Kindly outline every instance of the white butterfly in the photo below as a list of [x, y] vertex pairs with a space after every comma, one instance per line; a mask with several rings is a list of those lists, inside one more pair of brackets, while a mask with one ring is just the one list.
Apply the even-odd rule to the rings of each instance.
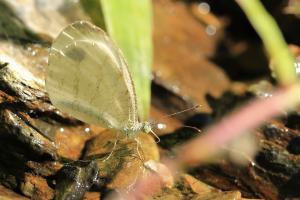
[[134, 85], [129, 72], [126, 61], [121, 51], [107, 35], [104, 31], [88, 22], [80, 21], [67, 26], [58, 36], [53, 42], [49, 57], [49, 65], [46, 72], [46, 88], [52, 103], [59, 109], [67, 113], [84, 122], [99, 125], [106, 128], [117, 130], [129, 137], [134, 137], [138, 132], [143, 131], [147, 133], [152, 132], [150, 122], [138, 122], [137, 103]]

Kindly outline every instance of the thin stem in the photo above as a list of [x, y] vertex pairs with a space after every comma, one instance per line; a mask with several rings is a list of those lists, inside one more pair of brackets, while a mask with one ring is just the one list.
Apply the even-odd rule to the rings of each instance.
[[274, 72], [279, 83], [283, 85], [289, 85], [295, 83], [297, 80], [296, 73], [294, 65], [294, 59], [291, 53], [288, 48], [281, 32], [275, 21], [269, 13], [265, 9], [259, 0], [236, 0], [247, 16], [249, 20], [261, 38], [264, 44], [269, 55], [274, 62]]

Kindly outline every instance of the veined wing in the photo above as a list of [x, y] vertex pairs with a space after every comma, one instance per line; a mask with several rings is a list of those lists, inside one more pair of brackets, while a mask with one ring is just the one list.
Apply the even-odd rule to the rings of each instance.
[[134, 86], [127, 68], [127, 64], [120, 50], [108, 36], [99, 28], [87, 22], [80, 21], [70, 25], [64, 29], [54, 41], [49, 56], [49, 64], [46, 74], [46, 88], [52, 103], [61, 110], [85, 122], [102, 126], [121, 130], [132, 127], [138, 120]]

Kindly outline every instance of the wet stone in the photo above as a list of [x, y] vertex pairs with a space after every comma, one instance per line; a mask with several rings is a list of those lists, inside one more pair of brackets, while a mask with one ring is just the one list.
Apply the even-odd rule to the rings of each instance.
[[40, 200], [38, 199], [48, 200], [53, 199], [54, 195], [54, 190], [51, 188], [49, 186], [46, 179], [43, 178], [39, 176], [34, 175], [29, 173], [25, 173], [25, 176], [23, 181], [21, 184], [21, 188], [20, 188], [23, 194], [29, 197], [34, 200]]
[[[51, 188], [45, 186], [41, 191], [37, 187], [37, 192], [35, 192], [35, 187], [43, 185], [44, 177], [49, 177], [50, 182], [57, 172], [63, 165], [57, 161], [62, 157], [70, 159], [79, 159], [86, 140], [99, 130], [86, 132], [86, 126], [82, 127], [83, 123], [59, 111], [52, 106], [45, 92], [44, 85], [44, 69], [47, 63], [48, 51], [39, 45], [20, 46], [6, 41], [0, 41], [0, 61], [1, 65], [0, 72], [0, 141], [0, 159], [4, 161], [0, 163], [0, 182], [11, 188], [21, 191], [34, 199], [42, 192], [48, 197], [51, 192]], [[28, 176], [29, 171], [34, 173], [40, 176]], [[65, 127], [63, 132], [60, 131], [61, 127]], [[25, 177], [24, 181], [21, 177]], [[53, 199], [51, 197], [44, 198]]]
[[[115, 148], [114, 143], [118, 137], [108, 131], [85, 136], [84, 124], [65, 114], [60, 112], [52, 106], [44, 90], [44, 70], [47, 63], [48, 50], [40, 45], [23, 46], [0, 41], [0, 153], [0, 182], [34, 199], [52, 199], [54, 194], [53, 187], [63, 186], [57, 190], [57, 197], [67, 197], [71, 199], [75, 196], [90, 199], [99, 199], [100, 192], [86, 192], [97, 177], [98, 181], [92, 187], [98, 191], [123, 188], [130, 189], [139, 175], [146, 174], [150, 163], [153, 170], [160, 167], [158, 149], [152, 137], [142, 135], [138, 137], [139, 142], [130, 139], [117, 141]], [[231, 86], [228, 77], [221, 68], [212, 62], [209, 57], [213, 56], [220, 42], [217, 38], [223, 34], [222, 21], [211, 12], [206, 16], [195, 16], [194, 10], [182, 1], [154, 0], [154, 11], [155, 75], [157, 79], [152, 89], [155, 109], [166, 111], [170, 114], [192, 106], [191, 99], [204, 106], [201, 111], [209, 111], [214, 108], [213, 114], [209, 116], [209, 122], [200, 124], [195, 122], [202, 119], [193, 120], [193, 125], [202, 127], [221, 117], [249, 98], [226, 93], [219, 102], [214, 96], [219, 96]], [[167, 184], [154, 199], [241, 199], [241, 193], [247, 197], [256, 197], [275, 200], [299, 197], [299, 158], [298, 154], [299, 118], [296, 114], [286, 119], [286, 125], [273, 121], [255, 133], [261, 141], [260, 145], [261, 149], [255, 160], [247, 166], [239, 167], [228, 161], [223, 160], [216, 164], [197, 169], [194, 174], [196, 178], [185, 175], [174, 184], [167, 172], [163, 174]], [[225, 54], [225, 67], [240, 64], [250, 66], [251, 72], [254, 67], [262, 67], [252, 62], [263, 61], [261, 57], [257, 58], [258, 52], [262, 51], [260, 43], [251, 44], [242, 42], [238, 44], [228, 41], [227, 52], [222, 51], [218, 58]], [[26, 1], [17, 3], [5, 0], [19, 14], [25, 14], [21, 20], [30, 27], [38, 22], [42, 28], [32, 30], [52, 35], [57, 35], [49, 24], [53, 19], [53, 11], [43, 16], [31, 3], [30, 9], [20, 13]], [[175, 133], [173, 137], [162, 139], [168, 149], [185, 141], [192, 135], [187, 132], [186, 136]], [[13, 39], [27, 39], [29, 35], [22, 29], [15, 29], [15, 21], [3, 20], [4, 26], [11, 25]], [[195, 112], [179, 115], [168, 133], [181, 126], [183, 121]], [[82, 158], [90, 161], [84, 161], [57, 163], [58, 156], [76, 160]], [[215, 36], [208, 35], [206, 27], [210, 25], [216, 26], [217, 30]], [[237, 63], [226, 63], [226, 57], [239, 56]], [[263, 96], [270, 92], [263, 87], [261, 91]], [[205, 180], [216, 188], [209, 186], [197, 179]], [[209, 106], [204, 98], [208, 92], [213, 95], [207, 98]], [[5, 7], [3, 14], [10, 13], [10, 9]], [[173, 92], [161, 97], [167, 90]], [[0, 198], [4, 192], [0, 186]], [[55, 175], [61, 168], [60, 175]], [[63, 21], [56, 20], [59, 25]], [[93, 136], [84, 147], [86, 141]], [[74, 194], [71, 189], [79, 193]], [[235, 72], [240, 70], [234, 67]], [[55, 177], [58, 178], [55, 186]], [[223, 193], [220, 189], [228, 191]], [[52, 18], [46, 18], [50, 14]], [[60, 26], [54, 26], [55, 30]], [[63, 174], [65, 178], [59, 178]]]
[[136, 139], [117, 138], [117, 133], [108, 130], [101, 133], [96, 137], [92, 139], [87, 143], [86, 147], [86, 151], [84, 157], [86, 159], [97, 159], [97, 163], [99, 170], [99, 178], [105, 180], [107, 184], [107, 189], [125, 189], [129, 187], [134, 184], [138, 177], [138, 176], [143, 175], [146, 169], [144, 163], [150, 160], [159, 161], [159, 155], [157, 146], [154, 140], [150, 135], [146, 134], [139, 134]]
[[1, 1], [0, 4], [0, 10], [1, 14], [0, 17], [0, 21], [1, 27], [5, 27], [6, 28], [1, 28], [0, 35], [1, 38], [5, 38], [10, 37], [11, 39], [24, 40], [36, 40], [36, 39], [33, 34], [30, 33], [22, 23], [19, 23], [19, 19], [7, 4], [4, 3], [6, 2]]
[[[60, 30], [63, 26], [67, 24], [66, 20], [58, 12], [53, 9], [39, 9], [38, 3], [31, 0], [29, 1], [14, 2], [5, 0], [1, 3], [8, 7], [10, 12], [14, 14], [16, 19], [12, 21], [15, 29], [18, 31], [16, 36], [29, 40], [34, 39], [31, 33], [32, 32], [39, 34], [50, 40], [50, 36], [54, 37]], [[17, 33], [14, 34], [9, 32], [5, 35], [12, 37]], [[8, 17], [9, 20], [12, 17]], [[21, 27], [16, 26], [18, 25], [20, 26], [21, 23]], [[45, 37], [45, 35], [48, 36], [49, 37]], [[18, 23], [14, 22], [17, 21]], [[29, 30], [27, 30], [30, 29], [30, 33]]]
[[[273, 143], [281, 146], [282, 147], [287, 147], [290, 142], [292, 139], [297, 137], [300, 136], [300, 134], [298, 130], [292, 129], [287, 126], [281, 122], [277, 120], [272, 120], [264, 126], [263, 126], [259, 132], [261, 134], [260, 137], [261, 137], [265, 140], [271, 141]], [[284, 122], [286, 120], [285, 118]]]
[[28, 161], [26, 164], [26, 166], [30, 168], [36, 174], [45, 177], [47, 177], [55, 175], [62, 167], [63, 166], [62, 163], [55, 161], [48, 161], [42, 162]]
[[60, 126], [53, 128], [54, 134], [54, 138], [57, 149], [57, 152], [59, 156], [73, 160], [78, 160], [81, 156], [85, 146], [86, 141], [93, 137], [102, 131], [103, 131], [103, 128], [96, 127], [92, 126], [88, 126], [84, 125], [86, 126]]
[[0, 186], [0, 199], [3, 200], [29, 200], [29, 198], [27, 198], [18, 194], [7, 188], [1, 185]]
[[83, 198], [83, 200], [100, 200], [101, 196], [99, 192], [86, 192]]
[[[290, 115], [275, 119], [270, 120], [263, 126], [257, 129], [251, 134], [260, 141], [257, 143], [258, 149], [256, 156], [252, 158], [249, 154], [244, 155], [248, 162], [245, 166], [236, 165], [232, 160], [224, 158], [216, 160], [215, 163], [199, 166], [189, 171], [199, 180], [201, 180], [210, 185], [223, 190], [239, 190], [243, 197], [251, 198], [274, 199], [283, 199], [291, 196], [298, 197], [295, 188], [299, 187], [299, 172], [300, 162], [298, 154], [292, 154], [297, 152], [297, 143], [300, 133], [297, 127], [297, 113], [292, 114], [294, 120], [291, 120]], [[227, 113], [231, 111], [241, 103], [249, 100], [252, 96], [244, 93], [239, 95], [228, 92], [219, 98], [208, 97], [209, 103], [214, 109], [212, 113], [211, 118], [215, 120], [219, 119]]]
[[0, 43], [1, 63], [7, 63], [7, 65], [1, 68], [0, 73], [0, 88], [5, 91], [14, 96], [17, 96], [20, 100], [25, 101], [32, 101], [45, 96], [45, 91], [41, 88], [43, 88], [43, 80], [35, 75], [37, 72], [26, 67], [23, 65], [30, 64], [34, 64], [29, 62], [30, 59], [25, 54], [26, 50], [25, 49], [7, 42]]
[[262, 148], [261, 150], [256, 157], [257, 163], [258, 164], [263, 167], [267, 169], [268, 169], [268, 173], [276, 173], [279, 175], [281, 174], [286, 176], [290, 176], [296, 174], [300, 169], [300, 159], [296, 156], [292, 154], [290, 154], [279, 146], [266, 141], [265, 140], [261, 146]]
[[203, 182], [202, 182], [190, 175], [186, 174], [182, 174], [178, 180], [173, 188], [163, 188], [153, 196], [155, 200], [176, 199], [181, 199], [204, 200], [246, 200], [246, 198], [242, 198], [240, 192], [238, 191], [222, 191], [208, 185]]
[[[19, 148], [12, 151], [16, 153], [19, 149], [19, 154], [26, 156], [28, 156], [28, 159], [33, 159], [43, 158], [54, 159], [57, 157], [55, 144], [43, 136], [35, 129], [29, 125], [17, 114], [9, 110], [2, 110], [0, 116], [1, 123], [0, 128], [1, 148], [3, 148], [2, 151], [7, 151], [7, 149], [11, 147], [8, 146]], [[11, 152], [6, 152], [9, 154]]]
[[64, 167], [58, 172], [57, 177], [56, 191], [55, 200], [78, 200], [82, 199], [86, 191], [88, 191], [91, 186], [97, 181], [98, 177], [98, 172], [97, 163], [94, 161], [75, 161], [64, 165]]

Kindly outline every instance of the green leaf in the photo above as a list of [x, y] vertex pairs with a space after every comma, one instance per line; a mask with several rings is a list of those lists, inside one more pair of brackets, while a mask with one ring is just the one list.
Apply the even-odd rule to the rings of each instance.
[[104, 30], [106, 30], [103, 13], [102, 11], [101, 2], [100, 4], [99, 0], [82, 0], [80, 1], [81, 5], [85, 11], [91, 18], [92, 19], [94, 24], [100, 27]]
[[[146, 119], [148, 116], [150, 107], [151, 83], [152, 52], [152, 9], [151, 0], [98, 0], [98, 5], [89, 5], [93, 9], [102, 7], [102, 11], [99, 10], [99, 16], [90, 15], [95, 23], [101, 26], [101, 15], [103, 14], [106, 29], [111, 38], [116, 42], [123, 52], [128, 62], [128, 66], [134, 82], [135, 86], [138, 104], [138, 111], [141, 119]], [[86, 0], [88, 3], [95, 2], [95, 0]]]
[[270, 57], [274, 62], [274, 68], [273, 70], [279, 83], [283, 85], [287, 85], [295, 83], [297, 79], [296, 73], [294, 65], [294, 58], [289, 50], [287, 45], [279, 28], [276, 22], [270, 14], [266, 10], [259, 0], [236, 0], [245, 13], [253, 27], [261, 38], [268, 53]]

